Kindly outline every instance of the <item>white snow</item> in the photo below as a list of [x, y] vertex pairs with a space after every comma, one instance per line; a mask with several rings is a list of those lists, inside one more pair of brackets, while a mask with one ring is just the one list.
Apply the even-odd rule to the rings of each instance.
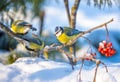
[[[79, 74], [79, 69], [81, 64], [78, 64], [75, 66], [75, 70], [72, 70], [70, 64], [62, 62], [58, 62], [52, 61], [50, 60], [46, 61], [40, 58], [31, 58], [28, 57], [24, 58], [20, 58], [14, 63], [10, 65], [4, 66], [6, 65], [0, 64], [0, 82], [79, 82], [78, 79]], [[120, 63], [114, 63], [110, 64], [107, 64], [108, 66], [109, 73], [107, 73], [106, 74], [105, 69], [101, 64], [98, 70], [96, 81], [97, 82], [120, 82]], [[85, 65], [82, 70], [82, 82], [92, 82], [95, 70], [95, 65], [87, 66]]]
[[97, 82], [117, 82], [114, 76], [109, 73], [105, 73], [107, 72], [103, 73], [99, 73], [99, 75], [97, 77]]

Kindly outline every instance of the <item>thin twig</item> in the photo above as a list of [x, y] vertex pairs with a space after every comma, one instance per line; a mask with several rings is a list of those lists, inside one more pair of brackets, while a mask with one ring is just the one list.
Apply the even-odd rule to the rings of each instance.
[[69, 21], [71, 21], [69, 8], [69, 4], [68, 0], [64, 0], [64, 4], [66, 9], [69, 22], [69, 26], [71, 22]]
[[[83, 56], [85, 57], [81, 57], [74, 59], [77, 61], [82, 60], [82, 61], [84, 60], [88, 58], [92, 61], [96, 63], [96, 66], [94, 75], [93, 82], [96, 82], [96, 78], [99, 65], [102, 64], [105, 66], [106, 70], [107, 73], [108, 71], [107, 66], [102, 62], [99, 60], [94, 58], [94, 55], [93, 57], [91, 56]], [[82, 63], [82, 65], [79, 72], [79, 81], [81, 81], [81, 70], [83, 66], [83, 62]]]
[[92, 54], [92, 43], [87, 37], [83, 36], [82, 36], [84, 39], [88, 41], [89, 45], [89, 47], [87, 51], [88, 53], [90, 48], [90, 51]]
[[82, 59], [82, 63], [80, 67], [79, 74], [79, 82], [81, 82], [81, 73], [84, 63], [84, 59]]
[[108, 71], [108, 69], [106, 65], [102, 62], [100, 63], [103, 64], [106, 70], [107, 73]]
[[72, 67], [72, 70], [74, 70], [74, 65], [75, 61], [73, 61], [73, 59], [72, 55], [69, 55], [71, 54], [67, 52], [60, 48], [58, 50], [62, 53], [64, 53], [67, 57], [68, 58], [70, 63]]
[[96, 82], [96, 77], [98, 69], [100, 63], [96, 63], [96, 65], [94, 77], [93, 82]]
[[103, 64], [105, 67], [107, 73], [108, 71], [107, 66], [102, 62], [101, 61], [94, 58], [90, 59], [95, 62], [96, 62], [96, 67], [94, 77], [93, 82], [96, 82], [96, 77], [99, 64]]

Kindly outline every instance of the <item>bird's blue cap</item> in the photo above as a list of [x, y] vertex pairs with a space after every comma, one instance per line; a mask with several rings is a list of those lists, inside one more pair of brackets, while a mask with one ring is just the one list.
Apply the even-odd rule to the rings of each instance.
[[58, 25], [55, 29], [55, 33], [56, 35], [59, 31], [63, 31], [63, 28], [59, 26]]

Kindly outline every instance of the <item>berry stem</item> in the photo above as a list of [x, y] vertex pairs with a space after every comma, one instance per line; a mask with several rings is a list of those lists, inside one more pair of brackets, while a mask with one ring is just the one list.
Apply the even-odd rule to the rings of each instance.
[[105, 24], [106, 32], [106, 42], [109, 42], [110, 41], [109, 32], [107, 26], [107, 24]]

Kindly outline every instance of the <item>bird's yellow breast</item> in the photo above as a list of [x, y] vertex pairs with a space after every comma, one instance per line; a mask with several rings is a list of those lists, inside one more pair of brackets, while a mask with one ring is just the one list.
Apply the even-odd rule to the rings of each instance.
[[36, 50], [34, 51], [40, 50], [44, 47], [44, 43], [41, 45], [36, 44], [31, 42], [29, 47], [34, 50]]
[[11, 30], [15, 33], [26, 33], [27, 29], [28, 30], [30, 29], [28, 28], [17, 26], [12, 25], [12, 26]]
[[57, 38], [59, 41], [60, 42], [64, 44], [68, 43], [69, 41], [70, 40], [74, 38], [75, 36], [76, 35], [72, 36], [68, 36], [64, 33], [63, 33], [58, 37]]

